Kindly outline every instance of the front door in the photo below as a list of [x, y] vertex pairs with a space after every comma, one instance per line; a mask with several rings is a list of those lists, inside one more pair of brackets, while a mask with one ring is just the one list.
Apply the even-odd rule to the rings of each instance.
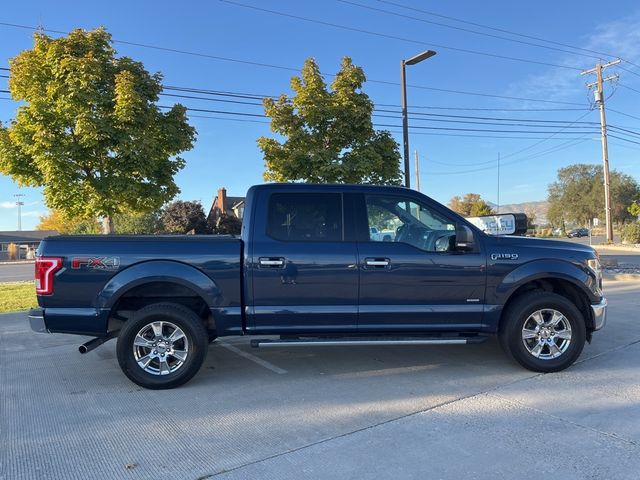
[[360, 282], [358, 331], [415, 331], [477, 328], [481, 323], [485, 292], [486, 268], [484, 255], [479, 251], [465, 252], [455, 251], [455, 219], [448, 218], [446, 210], [433, 205], [424, 197], [375, 194], [364, 195], [362, 211], [366, 212], [368, 238], [358, 243]]
[[256, 210], [250, 268], [253, 304], [249, 310], [250, 318], [249, 327], [260, 333], [286, 334], [287, 332], [310, 333], [355, 332], [357, 327], [358, 278], [356, 243], [344, 239], [343, 193], [265, 193]]

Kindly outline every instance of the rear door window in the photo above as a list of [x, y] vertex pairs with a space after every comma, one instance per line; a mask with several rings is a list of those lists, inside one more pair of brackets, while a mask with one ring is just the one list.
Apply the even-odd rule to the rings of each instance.
[[267, 226], [267, 235], [277, 240], [301, 242], [322, 242], [343, 241], [343, 234], [342, 195], [338, 193], [280, 193], [271, 195], [269, 202], [269, 210]]

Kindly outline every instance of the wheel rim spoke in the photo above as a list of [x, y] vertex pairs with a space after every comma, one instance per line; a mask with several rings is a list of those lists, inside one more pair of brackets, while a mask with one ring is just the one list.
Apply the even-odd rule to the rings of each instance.
[[144, 369], [146, 369], [153, 359], [154, 358], [150, 355], [146, 355], [137, 360], [138, 364]]
[[158, 338], [162, 338], [163, 324], [163, 322], [159, 321], [160, 322], [155, 322], [151, 324], [151, 328], [153, 329], [154, 335]]
[[557, 345], [553, 342], [552, 341], [549, 345], [550, 354], [551, 354], [554, 358], [559, 356], [563, 353], [562, 352]]
[[173, 350], [171, 354], [170, 355], [182, 362], [186, 359], [187, 353], [187, 351], [183, 350]]
[[565, 317], [559, 312], [555, 311], [549, 324], [550, 326], [555, 327], [560, 323], [558, 322], [565, 320]]
[[183, 338], [185, 338], [185, 335], [181, 329], [177, 328], [171, 334], [168, 339], [169, 341], [174, 342], [175, 342]]
[[166, 359], [167, 358], [163, 357], [159, 359], [159, 373], [160, 375], [164, 375], [170, 373], [170, 369]]
[[544, 325], [545, 322], [544, 321], [541, 311], [538, 311], [531, 315], [531, 318], [540, 326]]
[[[166, 321], [154, 321], [143, 326], [134, 338], [132, 346], [134, 358], [139, 367], [147, 373], [158, 376], [171, 374], [177, 371], [184, 365], [189, 353], [189, 341], [183, 330], [173, 323]], [[167, 331], [167, 336], [162, 334]]]
[[552, 308], [543, 308], [530, 314], [523, 324], [521, 332], [522, 341], [527, 351], [534, 357], [543, 361], [555, 359], [563, 355], [568, 350], [572, 336], [570, 320], [560, 311]]
[[538, 342], [530, 351], [532, 355], [536, 356], [534, 357], [539, 357], [543, 348], [544, 344], [540, 342]]
[[143, 347], [152, 348], [153, 344], [153, 342], [143, 337], [139, 334], [135, 337], [134, 341], [134, 345], [137, 346]]

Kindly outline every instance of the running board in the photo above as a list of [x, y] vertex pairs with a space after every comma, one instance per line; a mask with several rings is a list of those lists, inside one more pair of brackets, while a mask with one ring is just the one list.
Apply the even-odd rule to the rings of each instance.
[[366, 337], [320, 338], [289, 338], [276, 340], [270, 339], [255, 339], [251, 340], [251, 346], [255, 348], [282, 347], [327, 346], [376, 346], [380, 345], [384, 346], [403, 345], [450, 345], [477, 344], [486, 341], [488, 337], [484, 336], [478, 336], [458, 337], [408, 337], [400, 338], [378, 337]]

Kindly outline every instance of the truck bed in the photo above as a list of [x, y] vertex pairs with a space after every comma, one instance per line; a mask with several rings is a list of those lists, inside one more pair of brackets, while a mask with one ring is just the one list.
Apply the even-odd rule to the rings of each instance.
[[[156, 275], [158, 282], [183, 279], [187, 284], [185, 277], [203, 275], [214, 282], [215, 287], [206, 292], [213, 306], [230, 309], [241, 314], [241, 268], [242, 240], [232, 236], [200, 235], [164, 235], [160, 236], [120, 235], [49, 236], [41, 243], [38, 254], [47, 257], [62, 257], [64, 267], [55, 274], [55, 291], [53, 295], [39, 295], [38, 302], [40, 307], [47, 308], [47, 327], [52, 331], [97, 335], [105, 333], [110, 310], [118, 300], [118, 290], [127, 284], [129, 288], [135, 285], [136, 277], [146, 277], [145, 283], [149, 283], [149, 274]], [[96, 317], [98, 321], [78, 323], [72, 315], [74, 311]]]

